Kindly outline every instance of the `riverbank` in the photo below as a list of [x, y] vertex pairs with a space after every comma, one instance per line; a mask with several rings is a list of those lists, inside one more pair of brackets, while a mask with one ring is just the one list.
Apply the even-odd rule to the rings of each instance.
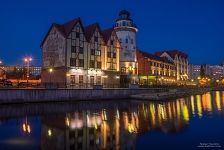
[[213, 90], [213, 88], [196, 88], [192, 89], [188, 88], [190, 89], [171, 89], [167, 91], [163, 92], [151, 93], [145, 93], [133, 95], [129, 96], [133, 99], [146, 100], [152, 100], [156, 101], [161, 100], [169, 100], [177, 98], [186, 97], [192, 95], [200, 94], [204, 94], [205, 93]]
[[139, 88], [135, 89], [135, 88], [131, 89], [125, 88], [113, 88], [109, 89], [1, 89], [0, 92], [0, 104], [4, 104], [23, 103], [27, 103], [48, 102], [56, 102], [65, 101], [96, 100], [113, 100], [117, 99], [117, 100], [130, 98], [130, 95], [133, 95], [145, 93], [153, 93], [164, 92], [168, 92], [168, 89], [164, 88]]
[[135, 88], [131, 89], [125, 88], [98, 89], [39, 89], [0, 89], [0, 104], [6, 104], [27, 103], [31, 103], [54, 102], [64, 102], [68, 101], [70, 102], [90, 100], [119, 100], [123, 99], [156, 100], [164, 100], [173, 99], [181, 97], [185, 97], [190, 95], [201, 94], [214, 90], [221, 90], [223, 89], [205, 88], [192, 88], [183, 87], [179, 88]]

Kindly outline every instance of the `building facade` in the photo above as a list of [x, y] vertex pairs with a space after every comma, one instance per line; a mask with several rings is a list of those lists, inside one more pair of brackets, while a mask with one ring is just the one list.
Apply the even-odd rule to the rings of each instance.
[[144, 52], [140, 50], [137, 50], [138, 69], [138, 72], [141, 86], [142, 85], [154, 85], [171, 84], [175, 84], [176, 78], [176, 68], [174, 63], [165, 58], [159, 57], [155, 55]]
[[157, 52], [154, 54], [160, 57], [165, 57], [169, 60], [175, 64], [176, 68], [176, 77], [177, 81], [181, 81], [188, 80], [188, 58], [187, 54], [184, 53], [178, 50], [171, 50], [167, 51], [163, 51]]
[[52, 83], [56, 84], [62, 87], [68, 86], [77, 87], [91, 87], [94, 85], [106, 85], [109, 79], [111, 83], [118, 84], [119, 82], [117, 78], [119, 74], [119, 60], [120, 44], [114, 30], [110, 29], [102, 31], [100, 27], [97, 23], [84, 27], [79, 17], [62, 25], [54, 24], [50, 27], [49, 31], [46, 36], [41, 45], [42, 49], [43, 59], [42, 84]]

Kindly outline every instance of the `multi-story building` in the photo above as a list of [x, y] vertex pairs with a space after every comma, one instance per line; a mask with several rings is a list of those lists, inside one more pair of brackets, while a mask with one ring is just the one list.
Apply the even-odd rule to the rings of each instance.
[[130, 83], [134, 84], [138, 82], [138, 67], [136, 51], [136, 34], [138, 30], [136, 26], [130, 16], [130, 14], [128, 11], [124, 10], [122, 10], [119, 14], [119, 16], [115, 23], [114, 28], [119, 39], [121, 43], [121, 47], [120, 60], [120, 70], [121, 74], [120, 78], [121, 84]]
[[170, 50], [166, 51], [163, 51], [157, 52], [154, 54], [160, 57], [165, 57], [169, 60], [175, 64], [176, 68], [176, 77], [177, 81], [182, 80], [187, 80], [188, 78], [188, 58], [187, 54], [184, 53], [178, 50]]
[[[4, 70], [7, 74], [8, 73], [16, 71], [26, 72], [27, 70], [27, 66], [3, 66], [1, 67], [3, 71]], [[30, 75], [35, 76], [40, 76], [41, 74], [41, 70], [43, 69], [39, 66], [29, 66], [29, 71]]]
[[140, 84], [144, 85], [161, 84], [171, 84], [175, 83], [176, 79], [176, 68], [174, 63], [170, 61], [166, 58], [159, 57], [155, 55], [144, 52], [140, 50], [137, 50], [138, 69], [139, 78], [140, 80]]
[[[206, 76], [210, 77], [212, 79], [220, 79], [224, 77], [224, 66], [222, 65], [211, 65], [207, 64], [199, 65], [190, 64], [189, 67], [189, 78], [194, 80], [195, 79], [196, 79], [202, 75], [203, 73]], [[202, 68], [203, 70], [203, 71], [201, 70]]]
[[80, 87], [87, 86], [91, 86], [95, 84], [101, 85], [102, 84], [106, 84], [109, 79], [111, 83], [120, 83], [117, 77], [119, 74], [119, 60], [120, 44], [115, 32], [112, 28], [101, 32], [101, 27], [97, 23], [84, 27], [82, 23], [80, 17], [62, 25], [57, 24], [53, 24], [50, 28], [48, 32], [41, 45], [42, 49], [43, 57], [43, 62], [42, 83], [55, 83], [60, 86], [76, 86]]

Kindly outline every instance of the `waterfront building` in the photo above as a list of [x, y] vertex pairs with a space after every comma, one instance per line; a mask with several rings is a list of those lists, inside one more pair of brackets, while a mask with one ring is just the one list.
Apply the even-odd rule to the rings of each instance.
[[50, 28], [48, 32], [41, 45], [43, 56], [43, 62], [42, 83], [54, 83], [60, 86], [91, 87], [94, 85], [99, 85], [106, 84], [110, 79], [110, 83], [116, 84], [120, 83], [117, 77], [119, 74], [119, 60], [120, 44], [118, 39], [113, 28], [108, 30], [102, 31], [98, 23], [92, 24], [88, 26], [84, 27], [82, 23], [80, 17], [61, 25], [57, 24], [53, 24]]
[[155, 55], [141, 51], [142, 50], [137, 50], [138, 69], [138, 72], [141, 86], [142, 85], [163, 84], [174, 84], [176, 80], [176, 69], [175, 64], [167, 59], [168, 58], [159, 57]]
[[138, 66], [136, 50], [136, 44], [137, 46], [136, 39], [136, 34], [138, 30], [136, 25], [134, 23], [129, 12], [125, 10], [122, 10], [119, 14], [119, 16], [115, 23], [114, 28], [119, 39], [121, 44], [120, 63], [120, 70], [121, 74], [120, 78], [121, 84], [130, 83], [134, 84], [137, 83], [138, 83]]
[[174, 63], [176, 67], [176, 77], [177, 81], [186, 80], [188, 79], [188, 58], [187, 54], [184, 53], [178, 50], [169, 50], [165, 51], [160, 51], [155, 53], [155, 55], [159, 56], [160, 57], [166, 57], [166, 58]]

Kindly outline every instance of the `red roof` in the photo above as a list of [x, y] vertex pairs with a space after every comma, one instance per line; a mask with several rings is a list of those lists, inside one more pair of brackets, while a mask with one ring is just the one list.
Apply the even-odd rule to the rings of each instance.
[[97, 27], [99, 31], [102, 35], [100, 27], [98, 23], [95, 23], [87, 26], [86, 26], [84, 30], [85, 30], [85, 34], [87, 41], [91, 41], [90, 40], [94, 33]]
[[186, 53], [185, 55], [185, 53], [178, 50], [169, 50], [165, 51], [161, 51], [155, 53], [155, 55], [160, 57], [164, 52], [166, 52], [171, 58], [175, 58], [176, 55], [183, 56], [181, 57], [187, 58], [188, 57]]
[[145, 52], [141, 50], [137, 49], [137, 53], [138, 52], [145, 57], [155, 60], [164, 62], [172, 64], [174, 64], [166, 58], [164, 57], [160, 57], [156, 55]]
[[105, 42], [109, 42], [108, 41], [110, 38], [114, 30], [113, 28], [108, 28], [110, 29], [107, 29], [103, 31], [102, 32], [102, 33], [104, 37]]
[[115, 29], [111, 28], [107, 29], [102, 32], [100, 27], [98, 23], [96, 23], [89, 25], [84, 28], [82, 24], [81, 20], [78, 16], [78, 18], [76, 18], [72, 20], [61, 25], [59, 24], [53, 23], [48, 31], [48, 32], [45, 37], [41, 44], [41, 46], [42, 46], [48, 35], [52, 28], [54, 27], [66, 38], [68, 37], [72, 30], [74, 26], [78, 23], [80, 23], [87, 41], [91, 41], [90, 40], [94, 33], [97, 27], [100, 33], [103, 37], [106, 42], [108, 41], [111, 35], [114, 30]]

